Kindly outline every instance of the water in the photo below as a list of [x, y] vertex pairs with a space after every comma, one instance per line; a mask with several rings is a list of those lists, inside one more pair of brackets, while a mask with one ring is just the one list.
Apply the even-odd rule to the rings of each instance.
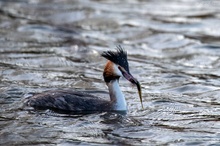
[[[95, 0], [73, 1], [69, 0], [61, 1], [40, 1], [36, 0], [24, 1], [0, 1], [0, 102], [1, 106], [0, 113], [0, 145], [109, 145], [218, 145], [220, 141], [220, 125], [219, 121], [220, 105], [220, 69], [220, 45], [219, 40], [220, 36], [219, 25], [220, 2], [216, 0], [189, 0], [167, 1], [163, 0], [155, 1], [140, 1], [136, 0], [124, 1], [101, 1]], [[107, 97], [106, 90], [102, 77], [102, 71], [106, 60], [99, 55], [103, 50], [114, 49], [120, 43], [128, 52], [131, 73], [138, 79], [142, 86], [144, 110], [142, 110], [136, 89], [123, 79], [120, 83], [127, 100], [129, 110], [126, 116], [113, 113], [102, 113], [83, 115], [68, 115], [55, 113], [51, 111], [35, 111], [22, 105], [25, 98], [32, 95], [46, 90], [59, 88], [97, 91], [103, 97]]]

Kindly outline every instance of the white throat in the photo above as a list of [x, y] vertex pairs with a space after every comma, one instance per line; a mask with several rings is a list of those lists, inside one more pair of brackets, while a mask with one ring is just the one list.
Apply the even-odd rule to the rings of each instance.
[[125, 98], [121, 90], [120, 89], [119, 84], [117, 78], [116, 80], [112, 80], [108, 83], [107, 84], [109, 91], [111, 101], [113, 104], [113, 110], [118, 111], [125, 111], [127, 110], [127, 106]]

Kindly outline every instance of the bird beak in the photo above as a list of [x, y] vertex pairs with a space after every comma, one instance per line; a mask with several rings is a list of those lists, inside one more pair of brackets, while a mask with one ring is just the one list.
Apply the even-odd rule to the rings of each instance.
[[120, 66], [118, 67], [120, 71], [121, 71], [123, 76], [129, 81], [133, 84], [135, 84], [137, 87], [139, 95], [140, 101], [142, 106], [142, 110], [143, 108], [142, 97], [141, 86], [139, 82], [138, 82], [136, 78], [135, 78], [122, 67]]

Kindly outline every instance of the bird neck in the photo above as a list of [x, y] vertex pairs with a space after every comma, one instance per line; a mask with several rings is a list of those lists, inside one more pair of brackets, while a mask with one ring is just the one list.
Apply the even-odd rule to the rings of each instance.
[[113, 79], [115, 80], [112, 80], [109, 82], [107, 84], [109, 91], [111, 102], [113, 106], [113, 110], [120, 111], [125, 111], [127, 110], [127, 106], [125, 98], [121, 90], [120, 89], [118, 79]]

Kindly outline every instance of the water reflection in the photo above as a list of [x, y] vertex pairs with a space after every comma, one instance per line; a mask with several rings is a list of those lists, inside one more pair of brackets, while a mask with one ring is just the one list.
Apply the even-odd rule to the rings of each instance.
[[[157, 145], [214, 145], [219, 143], [219, 94], [220, 78], [219, 70], [220, 66], [219, 51], [219, 18], [220, 5], [219, 1], [204, 0], [174, 1], [129, 1], [125, 2], [117, 1], [98, 1], [94, 0], [78, 1], [43, 1], [34, 0], [17, 2], [7, 1], [0, 1], [0, 81], [0, 116], [1, 122], [0, 145], [33, 145], [37, 144], [74, 145]], [[113, 48], [120, 43], [128, 52], [131, 73], [135, 75], [142, 84], [143, 99], [145, 110], [141, 109], [137, 93], [124, 79], [120, 83], [126, 97], [129, 110], [127, 116], [113, 113], [100, 113], [84, 115], [68, 115], [45, 111], [37, 112], [22, 106], [25, 98], [35, 93], [58, 88], [100, 91], [107, 91], [102, 78], [102, 71], [106, 60], [100, 57], [99, 53], [106, 49]], [[104, 92], [98, 92], [99, 96], [105, 95], [104, 98], [108, 98], [108, 94]]]

